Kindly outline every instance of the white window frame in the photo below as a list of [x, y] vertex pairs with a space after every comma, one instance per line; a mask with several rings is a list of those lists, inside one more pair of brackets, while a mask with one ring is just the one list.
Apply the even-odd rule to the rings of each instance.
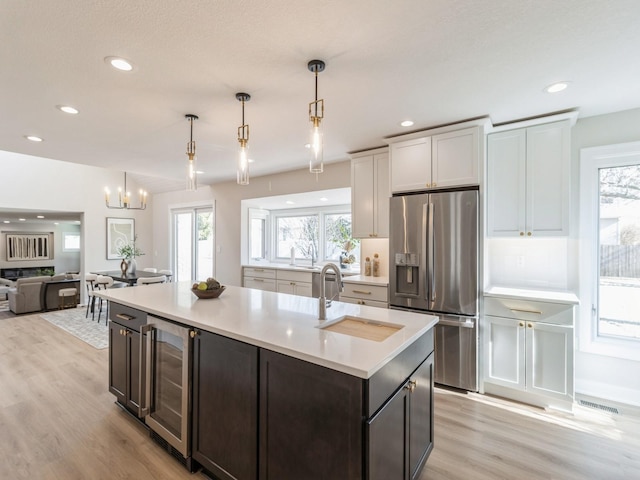
[[[80, 232], [63, 232], [62, 235], [62, 251], [65, 252], [79, 252], [81, 249], [82, 239], [81, 241], [81, 236]], [[67, 237], [77, 237], [78, 239], [78, 245], [80, 245], [76, 248], [68, 248], [66, 242]]]
[[[269, 216], [270, 212], [267, 210], [258, 209], [249, 207], [248, 212], [248, 236], [247, 240], [248, 257], [250, 262], [258, 262], [267, 260], [270, 251], [269, 244], [270, 227], [269, 226]], [[252, 235], [252, 221], [255, 219], [262, 220], [264, 228], [262, 237], [263, 245], [263, 256], [259, 258], [256, 257], [252, 257], [251, 245]]]
[[597, 320], [595, 307], [597, 301], [599, 225], [598, 221], [599, 203], [599, 168], [640, 164], [640, 142], [629, 143], [587, 148], [581, 149], [580, 158], [580, 260], [580, 303], [578, 328], [579, 350], [584, 352], [631, 360], [640, 361], [640, 344], [639, 340], [598, 336]]
[[[270, 263], [290, 263], [290, 257], [277, 257], [277, 219], [281, 217], [304, 216], [319, 215], [318, 225], [319, 233], [318, 249], [316, 261], [321, 263], [329, 261], [336, 262], [336, 259], [328, 260], [324, 258], [326, 238], [325, 237], [326, 231], [324, 221], [324, 215], [352, 213], [350, 205], [333, 205], [335, 206], [280, 210], [271, 210], [269, 226], [269, 240], [270, 244], [267, 249], [269, 253], [267, 257]], [[307, 262], [311, 263], [311, 259], [306, 258], [296, 258], [296, 261]]]

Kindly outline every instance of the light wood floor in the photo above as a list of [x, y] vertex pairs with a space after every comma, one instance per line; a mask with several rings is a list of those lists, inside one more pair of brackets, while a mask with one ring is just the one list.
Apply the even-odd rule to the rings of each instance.
[[[200, 474], [191, 475], [162, 449], [150, 440], [145, 430], [114, 404], [114, 397], [107, 392], [108, 350], [97, 350], [36, 316], [23, 316], [0, 321], [0, 479], [133, 479], [137, 480], [204, 479]], [[420, 480], [462, 479], [640, 479], [640, 421], [636, 416], [616, 415], [580, 407], [572, 414], [549, 412], [475, 394], [469, 395], [438, 389], [436, 396], [436, 445]]]

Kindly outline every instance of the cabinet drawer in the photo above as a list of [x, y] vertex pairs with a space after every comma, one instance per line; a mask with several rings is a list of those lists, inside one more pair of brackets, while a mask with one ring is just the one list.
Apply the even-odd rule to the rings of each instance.
[[310, 284], [312, 281], [312, 272], [306, 272], [283, 270], [278, 270], [275, 277], [279, 280], [291, 281], [296, 282], [306, 282]]
[[530, 321], [538, 321], [553, 324], [573, 326], [573, 305], [537, 301], [535, 300], [503, 298], [491, 297], [484, 297], [484, 313], [486, 315]]
[[123, 326], [139, 332], [141, 326], [147, 323], [147, 313], [118, 303], [110, 302], [109, 309], [109, 316], [110, 320]]
[[388, 308], [388, 303], [374, 300], [366, 300], [355, 298], [349, 297], [345, 297], [341, 295], [339, 301], [347, 303], [357, 304], [361, 305], [372, 306], [382, 308]]
[[268, 291], [276, 291], [276, 280], [274, 279], [257, 278], [245, 276], [243, 280], [243, 286], [247, 288], [251, 288], [263, 290]]
[[377, 286], [358, 283], [352, 283], [344, 282], [344, 290], [340, 295], [340, 297], [348, 297], [365, 300], [371, 300], [388, 303], [388, 290], [387, 286]]
[[276, 279], [276, 270], [274, 269], [255, 267], [245, 267], [243, 272], [244, 276], [248, 276], [252, 277], [263, 278]]

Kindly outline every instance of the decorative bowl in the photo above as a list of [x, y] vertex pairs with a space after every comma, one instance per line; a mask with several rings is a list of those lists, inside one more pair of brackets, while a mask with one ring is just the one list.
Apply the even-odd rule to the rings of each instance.
[[222, 293], [225, 289], [225, 286], [221, 286], [220, 288], [212, 290], [205, 290], [191, 289], [192, 293], [200, 299], [205, 299], [218, 298]]

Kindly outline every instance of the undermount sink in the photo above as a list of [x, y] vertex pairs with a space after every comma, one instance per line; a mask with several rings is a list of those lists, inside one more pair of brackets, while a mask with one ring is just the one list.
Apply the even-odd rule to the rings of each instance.
[[345, 316], [326, 324], [320, 325], [316, 328], [379, 342], [383, 341], [404, 327], [400, 325], [386, 323], [349, 316]]

